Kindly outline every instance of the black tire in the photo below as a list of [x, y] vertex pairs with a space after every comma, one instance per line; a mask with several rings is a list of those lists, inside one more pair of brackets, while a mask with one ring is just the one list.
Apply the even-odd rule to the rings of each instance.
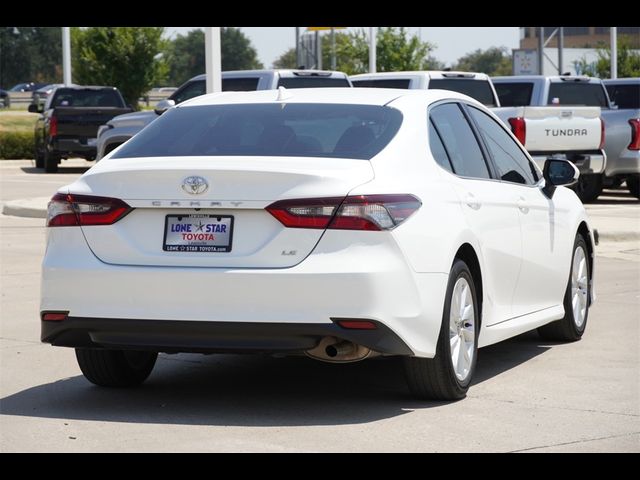
[[[574, 244], [571, 263], [571, 268], [568, 280], [563, 303], [565, 310], [565, 316], [561, 319], [538, 328], [538, 332], [543, 339], [554, 341], [571, 342], [580, 340], [585, 331], [587, 323], [590, 303], [591, 273], [589, 267], [588, 251], [585, 239], [581, 234], [577, 234]], [[585, 256], [585, 268], [587, 269], [586, 304], [586, 309], [583, 322], [579, 325], [575, 319], [572, 303], [572, 280], [574, 265], [574, 260], [579, 247], [581, 248]]]
[[35, 144], [34, 149], [34, 154], [35, 164], [36, 168], [44, 168], [44, 157], [40, 151], [37, 144]]
[[627, 187], [631, 195], [639, 199], [640, 199], [640, 175], [630, 175], [626, 177], [626, 181]]
[[[470, 270], [464, 261], [456, 258], [450, 273], [447, 288], [441, 327], [436, 350], [436, 356], [432, 359], [409, 357], [404, 358], [404, 367], [406, 380], [412, 394], [417, 398], [423, 400], [457, 400], [465, 397], [472, 380], [476, 365], [480, 313], [478, 309], [476, 290]], [[455, 285], [460, 278], [464, 278], [467, 282], [471, 292], [474, 312], [474, 345], [469, 372], [464, 380], [459, 380], [455, 373], [451, 356], [450, 323], [450, 313], [453, 293]]]
[[99, 386], [120, 388], [137, 386], [146, 380], [154, 367], [157, 357], [157, 352], [99, 349], [76, 349], [76, 357], [81, 370], [87, 380]]
[[50, 153], [48, 149], [45, 146], [44, 150], [43, 161], [46, 174], [47, 173], [57, 173], [58, 169], [59, 158]]
[[603, 190], [602, 175], [598, 174], [581, 174], [576, 185], [572, 187], [580, 199], [584, 203], [588, 203], [596, 200]]

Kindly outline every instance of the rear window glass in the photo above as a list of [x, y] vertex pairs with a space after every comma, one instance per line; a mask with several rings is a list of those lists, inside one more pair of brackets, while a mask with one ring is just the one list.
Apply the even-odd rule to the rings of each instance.
[[606, 86], [611, 102], [615, 104], [622, 109], [640, 109], [640, 83], [636, 84], [626, 85], [606, 85]]
[[366, 79], [361, 80], [352, 80], [353, 87], [376, 88], [388, 88], [409, 89], [410, 83], [410, 79]]
[[526, 106], [531, 104], [531, 99], [533, 88], [533, 83], [523, 83], [520, 82], [516, 83], [493, 83], [501, 105], [502, 106]]
[[384, 148], [396, 134], [402, 122], [402, 115], [397, 109], [383, 106], [332, 104], [303, 104], [269, 103], [265, 104], [245, 104], [194, 106], [171, 109], [123, 145], [113, 158], [195, 156], [289, 156], [370, 159]]
[[329, 77], [307, 76], [296, 76], [294, 77], [285, 77], [279, 79], [278, 86], [282, 86], [289, 89], [302, 88], [338, 87], [352, 87], [346, 77]]
[[572, 82], [555, 82], [550, 84], [548, 98], [548, 104], [584, 106], [598, 106], [606, 108], [607, 104], [606, 97], [602, 85], [598, 83]]
[[446, 78], [441, 79], [430, 79], [428, 87], [430, 89], [441, 89], [455, 91], [469, 96], [473, 98], [488, 107], [494, 107], [496, 104], [493, 92], [488, 81], [484, 80], [464, 79], [458, 78], [454, 79]]
[[53, 108], [58, 107], [116, 107], [120, 108], [125, 106], [119, 94], [113, 89], [75, 89], [62, 88], [57, 89], [51, 105]]

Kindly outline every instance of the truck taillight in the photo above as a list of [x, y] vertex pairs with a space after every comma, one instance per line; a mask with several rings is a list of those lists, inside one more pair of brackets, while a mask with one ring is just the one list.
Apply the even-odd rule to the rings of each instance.
[[601, 128], [601, 135], [599, 147], [598, 147], [600, 150], [604, 148], [606, 136], [605, 135], [605, 126], [604, 122], [602, 118], [600, 118]]
[[276, 202], [266, 207], [266, 210], [282, 223], [285, 227], [294, 228], [334, 229], [349, 230], [370, 230], [375, 231], [392, 229], [401, 223], [414, 213], [421, 205], [420, 200], [413, 195], [403, 194], [393, 194], [391, 195], [363, 195], [357, 196], [287, 200]]
[[526, 128], [525, 119], [522, 117], [513, 117], [508, 119], [510, 125], [513, 133], [524, 147], [526, 140]]
[[122, 200], [105, 197], [56, 193], [48, 204], [47, 221], [47, 227], [74, 226], [110, 225], [121, 219], [133, 209]]
[[631, 119], [628, 121], [631, 126], [632, 133], [632, 139], [630, 143], [627, 148], [630, 150], [640, 150], [640, 117], [635, 119]]
[[56, 116], [52, 116], [50, 119], [49, 126], [49, 136], [52, 137], [57, 136], [58, 120]]

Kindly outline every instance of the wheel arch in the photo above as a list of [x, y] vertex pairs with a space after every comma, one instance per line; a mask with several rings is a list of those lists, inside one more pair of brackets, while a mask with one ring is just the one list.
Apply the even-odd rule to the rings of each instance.
[[454, 257], [454, 261], [457, 259], [463, 260], [467, 265], [471, 273], [477, 293], [479, 314], [478, 318], [481, 328], [482, 324], [483, 298], [484, 294], [482, 278], [482, 271], [477, 253], [472, 245], [468, 243], [463, 243], [458, 249]]
[[587, 248], [587, 254], [589, 270], [589, 282], [591, 285], [589, 291], [589, 306], [593, 301], [594, 297], [593, 286], [595, 255], [594, 237], [586, 222], [582, 220], [579, 225], [577, 229], [576, 235], [581, 234], [585, 240]]

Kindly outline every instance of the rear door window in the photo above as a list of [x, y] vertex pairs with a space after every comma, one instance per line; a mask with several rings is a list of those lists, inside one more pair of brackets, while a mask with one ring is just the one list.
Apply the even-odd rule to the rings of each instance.
[[434, 126], [432, 121], [430, 119], [429, 124], [429, 140], [431, 152], [434, 158], [439, 165], [446, 170], [450, 172], [454, 173], [447, 152], [441, 139]]
[[455, 91], [469, 96], [473, 98], [488, 107], [495, 107], [496, 105], [494, 94], [488, 81], [484, 80], [480, 80], [460, 78], [444, 78], [440, 79], [430, 79], [428, 89], [439, 89]]
[[598, 83], [593, 83], [569, 81], [562, 81], [550, 83], [547, 105], [598, 106], [604, 108], [608, 107], [604, 89], [602, 85]]
[[258, 77], [241, 77], [237, 78], [222, 78], [222, 91], [253, 91], [257, 90], [259, 79]]
[[533, 89], [533, 83], [525, 82], [503, 83], [494, 83], [494, 84], [501, 106], [527, 106], [531, 104], [531, 100]]
[[448, 103], [432, 108], [430, 118], [441, 139], [456, 174], [465, 177], [485, 179], [490, 179], [490, 174], [486, 162], [477, 140], [469, 124], [460, 107], [457, 103]]
[[635, 84], [625, 85], [618, 85], [614, 84], [606, 86], [611, 102], [617, 105], [621, 109], [640, 109], [640, 83]]
[[195, 97], [205, 94], [206, 90], [206, 84], [205, 80], [196, 80], [189, 83], [181, 88], [172, 95], [169, 98], [175, 101], [176, 104], [178, 104]]

